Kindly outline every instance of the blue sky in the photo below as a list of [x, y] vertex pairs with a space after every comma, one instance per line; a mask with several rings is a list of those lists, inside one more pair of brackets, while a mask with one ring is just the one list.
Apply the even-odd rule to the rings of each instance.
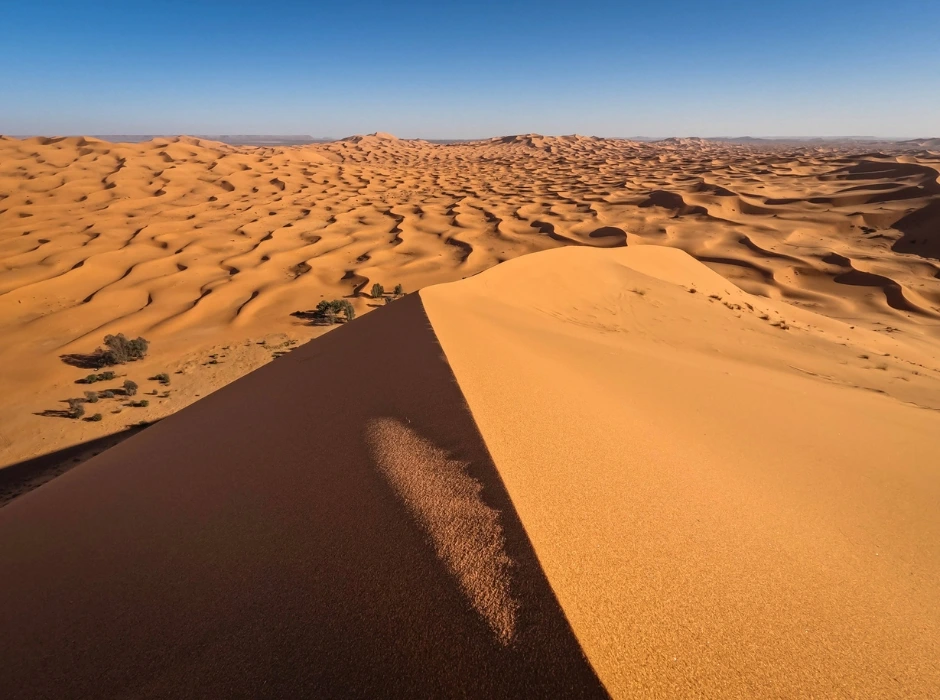
[[0, 0], [0, 134], [306, 134], [337, 137], [380, 130], [404, 137], [465, 138], [528, 132], [614, 136], [729, 135], [873, 135], [907, 137], [940, 135], [940, 0], [692, 1], [627, 2], [492, 1], [378, 2], [359, 0], [300, 2], [133, 0], [102, 2]]

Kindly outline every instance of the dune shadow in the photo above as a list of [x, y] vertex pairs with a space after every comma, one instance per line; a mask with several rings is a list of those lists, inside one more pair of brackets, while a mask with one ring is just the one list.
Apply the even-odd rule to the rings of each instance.
[[940, 201], [934, 201], [921, 208], [906, 215], [891, 226], [904, 235], [891, 246], [894, 252], [912, 254], [931, 259], [940, 259]]
[[610, 226], [606, 226], [594, 230], [589, 233], [589, 238], [600, 239], [603, 246], [610, 247], [619, 247], [627, 245], [627, 235], [625, 231], [618, 227]]
[[129, 426], [121, 431], [16, 463], [0, 469], [0, 508], [21, 496], [55, 478], [142, 430], [146, 425]]
[[[380, 313], [368, 314], [235, 381], [0, 512], [0, 557], [9, 573], [0, 579], [6, 613], [0, 622], [0, 685], [19, 689], [23, 698], [111, 696], [225, 697], [234, 686], [246, 697], [566, 697], [607, 697], [555, 596], [425, 314], [420, 296], [412, 293]], [[448, 537], [435, 492], [459, 501], [468, 488], [475, 494], [469, 511], [492, 537], [461, 534], [470, 520]], [[386, 444], [369, 440], [377, 419], [400, 428]], [[428, 499], [413, 498], [439, 471], [446, 480]], [[459, 551], [472, 551], [484, 565], [464, 567]], [[495, 543], [489, 559], [474, 549], [474, 542]], [[499, 588], [495, 604], [487, 603], [490, 581]], [[389, 453], [381, 444], [414, 448]]]

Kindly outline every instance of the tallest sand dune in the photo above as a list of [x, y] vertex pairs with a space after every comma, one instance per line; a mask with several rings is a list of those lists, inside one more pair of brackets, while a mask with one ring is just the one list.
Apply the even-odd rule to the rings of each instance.
[[[428, 288], [332, 332], [209, 396], [0, 510], [0, 657], [0, 685], [17, 697], [440, 697], [931, 697], [940, 683], [940, 512], [940, 476], [935, 459], [940, 428], [940, 375], [915, 346], [742, 291], [679, 250], [642, 246], [612, 250], [565, 248], [513, 260], [468, 280]], [[866, 358], [878, 354], [892, 370], [872, 369]]]

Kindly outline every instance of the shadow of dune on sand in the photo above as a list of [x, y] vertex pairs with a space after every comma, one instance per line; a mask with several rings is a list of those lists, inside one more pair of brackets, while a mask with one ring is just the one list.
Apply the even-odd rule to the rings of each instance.
[[[4, 467], [0, 471], [0, 508], [17, 498], [73, 468], [135, 434], [147, 426], [133, 426], [122, 431], [48, 453], [37, 457]], [[61, 414], [67, 418], [67, 411], [46, 411], [45, 415], [56, 415]]]
[[940, 201], [935, 201], [905, 216], [894, 223], [892, 227], [902, 232], [903, 236], [893, 244], [892, 251], [900, 253], [915, 254], [925, 258], [940, 259]]
[[[308, 344], [229, 385], [0, 510], [0, 557], [7, 573], [0, 579], [3, 612], [0, 616], [0, 684], [16, 698], [145, 697], [222, 697], [336, 697], [607, 697], [585, 657], [553, 593], [427, 319], [419, 295], [413, 294]], [[477, 541], [493, 543], [476, 578], [453, 553]], [[448, 531], [448, 498], [474, 517]], [[437, 491], [410, 477], [412, 462], [423, 476], [443, 474]], [[494, 585], [499, 589], [494, 604], [485, 599]]]

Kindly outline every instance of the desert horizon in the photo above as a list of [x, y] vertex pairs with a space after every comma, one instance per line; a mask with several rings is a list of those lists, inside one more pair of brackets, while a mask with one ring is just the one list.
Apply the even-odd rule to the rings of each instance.
[[11, 700], [114, 698], [870, 698], [908, 700], [940, 697], [940, 86], [936, 72], [940, 7], [914, 0], [757, 3], [498, 2], [190, 3], [173, 0], [155, 4], [58, 0], [8, 8], [0, 54], [0, 199], [0, 695]]

